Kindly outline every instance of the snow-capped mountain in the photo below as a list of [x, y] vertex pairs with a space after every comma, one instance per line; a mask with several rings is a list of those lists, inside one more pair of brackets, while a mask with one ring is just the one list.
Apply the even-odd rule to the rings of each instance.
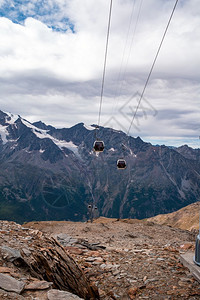
[[[145, 218], [161, 213], [171, 212], [199, 200], [200, 190], [200, 150], [190, 148], [186, 146], [174, 149], [163, 146], [153, 146], [149, 143], [145, 143], [139, 138], [127, 137], [123, 132], [101, 127], [98, 134], [100, 139], [105, 141], [105, 150], [97, 156], [92, 150], [95, 137], [95, 126], [87, 126], [81, 123], [69, 128], [58, 129], [40, 122], [32, 123], [18, 116], [0, 111], [0, 218], [22, 222], [30, 220], [43, 220], [58, 219], [83, 220], [87, 218], [89, 203], [96, 207], [95, 213], [110, 217], [130, 217]], [[124, 154], [128, 167], [124, 170], [116, 170], [116, 160]], [[125, 143], [125, 148], [122, 153], [121, 143]]]

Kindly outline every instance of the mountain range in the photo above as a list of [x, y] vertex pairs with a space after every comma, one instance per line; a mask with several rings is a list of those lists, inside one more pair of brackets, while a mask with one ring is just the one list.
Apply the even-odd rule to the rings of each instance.
[[[141, 219], [175, 211], [187, 205], [198, 201], [200, 193], [200, 149], [192, 149], [186, 145], [176, 148], [154, 145], [142, 141], [140, 137], [135, 138], [127, 135], [123, 132], [109, 128], [101, 127], [95, 131], [95, 125], [90, 126], [80, 123], [70, 128], [59, 129], [41, 122], [32, 123], [19, 116], [0, 111], [0, 219], [14, 220], [20, 223], [33, 220], [69, 220], [78, 221], [87, 220], [93, 210], [94, 216], [100, 216], [119, 218], [137, 218]], [[92, 150], [96, 131], [99, 139], [105, 142], [105, 151], [98, 154]], [[117, 159], [121, 157], [126, 158], [127, 168], [119, 171], [116, 166]], [[87, 209], [90, 203], [91, 208]]]

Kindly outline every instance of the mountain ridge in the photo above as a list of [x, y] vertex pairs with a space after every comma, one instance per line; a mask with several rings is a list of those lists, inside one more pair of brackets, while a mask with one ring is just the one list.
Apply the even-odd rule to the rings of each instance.
[[[97, 155], [92, 150], [95, 137], [95, 125], [87, 126], [83, 123], [76, 124], [70, 128], [64, 128], [58, 129], [41, 121], [32, 123], [18, 116], [0, 111], [0, 218], [14, 220], [21, 223], [25, 221], [38, 220], [86, 220], [88, 216], [88, 203], [97, 207], [96, 214], [107, 217], [124, 218], [146, 218], [162, 213], [172, 212], [199, 200], [200, 190], [200, 149], [181, 147], [172, 150], [166, 146], [156, 146], [143, 142], [140, 137], [134, 138], [114, 129], [101, 127], [98, 131], [98, 138], [103, 140], [106, 146], [104, 152]], [[117, 170], [116, 165], [117, 158], [124, 156], [127, 162], [127, 170]], [[121, 146], [124, 141], [126, 146], [123, 152]]]

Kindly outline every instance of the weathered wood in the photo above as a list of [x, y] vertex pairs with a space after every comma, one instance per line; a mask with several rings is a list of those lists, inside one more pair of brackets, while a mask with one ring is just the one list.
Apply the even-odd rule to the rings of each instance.
[[21, 256], [24, 264], [29, 270], [30, 274], [36, 277], [41, 280], [45, 280], [53, 283], [53, 288], [54, 288], [70, 292], [77, 295], [82, 298], [87, 299], [99, 299], [98, 289], [94, 286], [90, 284], [83, 272], [75, 261], [67, 252], [62, 245], [60, 245], [54, 238], [40, 237], [38, 234], [38, 238], [31, 246], [32, 250], [30, 255], [28, 257], [21, 249]]

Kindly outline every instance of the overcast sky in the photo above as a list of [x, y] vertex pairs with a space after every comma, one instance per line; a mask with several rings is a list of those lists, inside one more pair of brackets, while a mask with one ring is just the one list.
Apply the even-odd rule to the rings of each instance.
[[[2, 111], [18, 114], [32, 122], [40, 120], [56, 127], [70, 127], [77, 123], [82, 122], [86, 124], [97, 124], [98, 118], [106, 37], [110, 0], [0, 0], [0, 107]], [[200, 8], [199, 0], [179, 0], [178, 4], [139, 109], [130, 131], [131, 136], [140, 136], [144, 141], [175, 146], [185, 144], [200, 148]], [[176, 0], [113, 0], [112, 14], [105, 81], [100, 125], [116, 128], [127, 132], [168, 21]]]

